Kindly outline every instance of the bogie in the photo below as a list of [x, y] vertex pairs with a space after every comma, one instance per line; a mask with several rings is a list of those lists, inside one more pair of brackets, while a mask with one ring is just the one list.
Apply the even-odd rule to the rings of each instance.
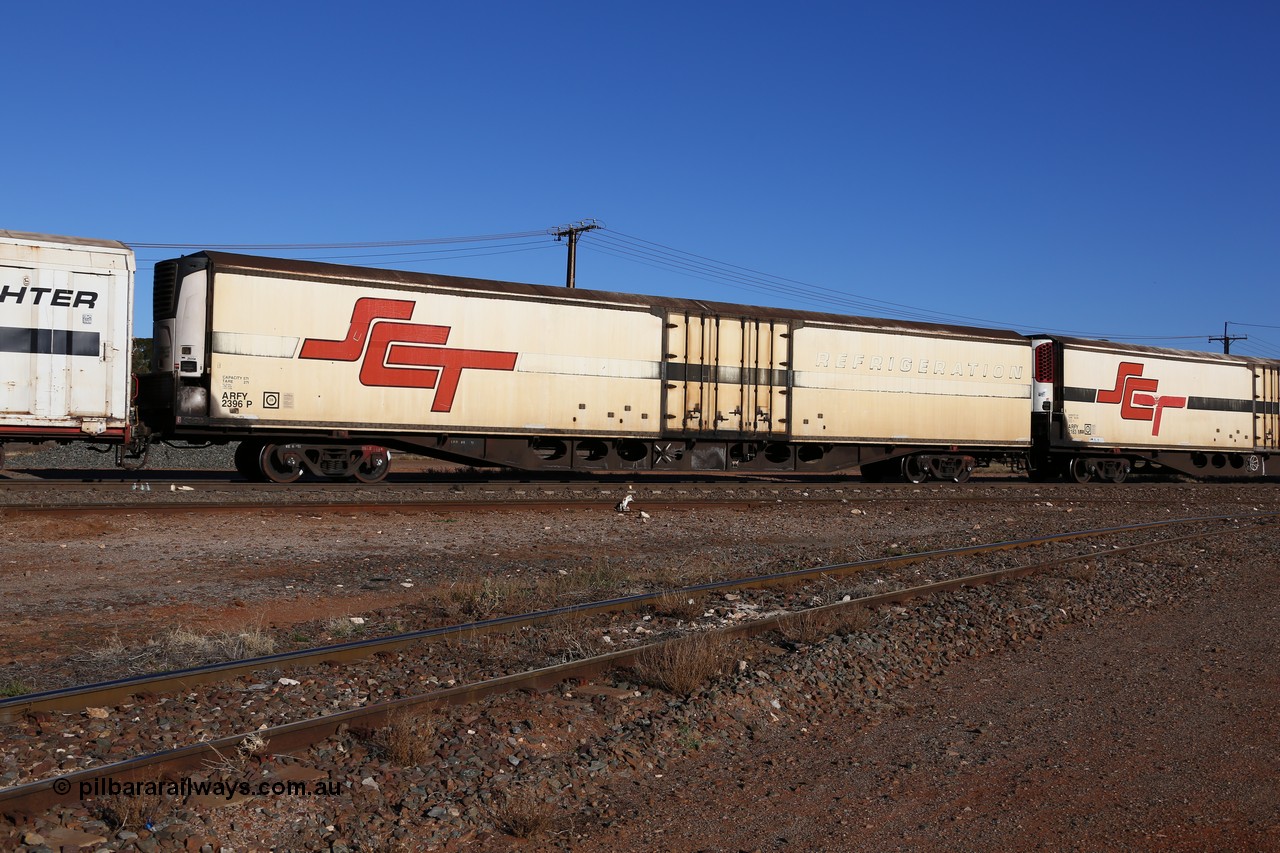
[[1117, 457], [1094, 457], [1076, 456], [1069, 459], [1066, 465], [1067, 478], [1081, 484], [1097, 481], [1119, 484], [1125, 482], [1132, 468], [1132, 464], [1128, 459]]

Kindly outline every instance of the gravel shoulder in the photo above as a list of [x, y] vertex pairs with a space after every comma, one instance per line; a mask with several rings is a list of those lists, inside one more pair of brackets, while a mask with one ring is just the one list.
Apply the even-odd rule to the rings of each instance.
[[1280, 724], [1280, 582], [1269, 559], [1223, 566], [1210, 595], [1065, 626], [1042, 639], [1007, 653], [965, 660], [938, 678], [905, 691], [906, 706], [881, 721], [848, 719], [775, 729], [752, 749], [710, 753], [664, 776], [609, 785], [608, 795], [621, 818], [577, 849], [754, 850], [1280, 850], [1280, 757], [1275, 750]]

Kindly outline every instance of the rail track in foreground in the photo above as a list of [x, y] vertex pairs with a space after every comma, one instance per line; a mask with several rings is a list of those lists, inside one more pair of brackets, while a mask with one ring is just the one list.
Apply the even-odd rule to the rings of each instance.
[[[321, 484], [310, 490], [229, 482], [226, 491], [204, 491], [174, 483], [153, 491], [140, 491], [119, 485], [23, 483], [22, 488], [8, 488], [0, 481], [0, 516], [9, 517], [94, 513], [164, 515], [245, 511], [308, 512], [316, 511], [361, 513], [379, 509], [406, 512], [494, 512], [572, 509], [611, 510], [629, 496], [634, 510], [672, 510], [686, 508], [730, 508], [748, 510], [784, 503], [867, 505], [889, 503], [1019, 504], [1046, 499], [1078, 505], [1151, 505], [1168, 503], [1167, 495], [1153, 495], [1136, 483], [1120, 488], [999, 481], [988, 484], [988, 491], [975, 493], [973, 485], [856, 484], [753, 482], [583, 483], [452, 483], [354, 490]], [[1244, 486], [1239, 499], [1255, 504], [1275, 501], [1273, 489], [1256, 495], [1257, 486]], [[1189, 499], [1220, 484], [1181, 484]], [[87, 494], [98, 498], [90, 501], [75, 498]]]
[[[634, 610], [651, 604], [662, 595], [680, 595], [793, 585], [870, 570], [954, 557], [974, 556], [1041, 545], [1196, 524], [1214, 524], [1213, 529], [1068, 555], [1011, 568], [965, 575], [807, 609], [782, 612], [716, 629], [724, 635], [756, 635], [803, 616], [833, 614], [845, 608], [875, 607], [1019, 577], [1080, 560], [1089, 560], [1241, 531], [1240, 522], [1273, 523], [1279, 512], [1167, 520], [899, 556], [695, 585], [677, 590], [631, 596], [338, 645], [19, 697], [0, 702], [0, 718], [11, 720], [22, 715], [111, 704], [141, 694], [189, 690], [192, 686], [258, 670], [320, 662], [342, 663], [427, 641], [513, 631], [568, 616]], [[384, 723], [388, 715], [409, 709], [464, 704], [511, 690], [548, 688], [570, 679], [582, 680], [630, 663], [648, 650], [684, 640], [678, 637], [533, 670], [516, 672], [250, 732], [229, 735], [85, 769], [0, 790], [0, 812], [33, 812], [72, 798], [71, 792], [96, 779], [153, 778], [196, 768], [236, 749], [247, 737], [267, 739], [274, 753], [292, 752], [318, 742], [344, 726], [373, 727]]]

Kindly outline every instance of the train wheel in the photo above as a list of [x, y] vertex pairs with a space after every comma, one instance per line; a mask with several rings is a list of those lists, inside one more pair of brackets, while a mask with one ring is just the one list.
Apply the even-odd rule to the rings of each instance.
[[901, 470], [903, 479], [910, 483], [919, 484], [925, 482], [930, 476], [929, 469], [919, 457], [913, 456], [905, 456], [901, 463]]
[[258, 465], [262, 475], [271, 482], [286, 484], [297, 481], [301, 476], [303, 472], [301, 461], [296, 451], [289, 449], [285, 446], [266, 444], [261, 446], [258, 457]]
[[1109, 480], [1113, 483], [1118, 484], [1124, 483], [1131, 469], [1129, 463], [1125, 462], [1121, 462], [1116, 465]]
[[262, 447], [262, 443], [251, 440], [247, 440], [240, 442], [234, 453], [234, 465], [237, 472], [251, 482], [260, 482], [264, 480], [263, 474], [258, 462]]
[[1087, 460], [1083, 457], [1073, 457], [1067, 465], [1068, 476], [1076, 482], [1082, 484], [1090, 482], [1094, 478], [1094, 473]]
[[357, 481], [367, 484], [379, 483], [386, 478], [390, 468], [390, 452], [384, 449], [369, 454], [367, 458], [359, 463], [353, 470], [353, 475]]
[[972, 469], [966, 465], [952, 478], [953, 482], [959, 484], [967, 482], [970, 478], [972, 473]]

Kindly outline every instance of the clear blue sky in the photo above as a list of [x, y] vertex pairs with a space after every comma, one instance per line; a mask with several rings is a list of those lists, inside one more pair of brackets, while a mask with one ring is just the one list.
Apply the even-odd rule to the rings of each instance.
[[[186, 245], [322, 244], [524, 234], [591, 217], [608, 226], [581, 238], [579, 287], [1040, 330], [1046, 328], [1200, 349], [1231, 320], [1238, 353], [1280, 355], [1280, 2], [924, 2], [368, 3], [316, 2], [10, 4], [0, 64], [7, 92], [0, 228]], [[500, 240], [373, 249], [257, 252], [550, 284], [564, 282], [565, 246], [541, 234]], [[140, 248], [139, 335], [150, 332], [150, 265], [182, 249]]]

